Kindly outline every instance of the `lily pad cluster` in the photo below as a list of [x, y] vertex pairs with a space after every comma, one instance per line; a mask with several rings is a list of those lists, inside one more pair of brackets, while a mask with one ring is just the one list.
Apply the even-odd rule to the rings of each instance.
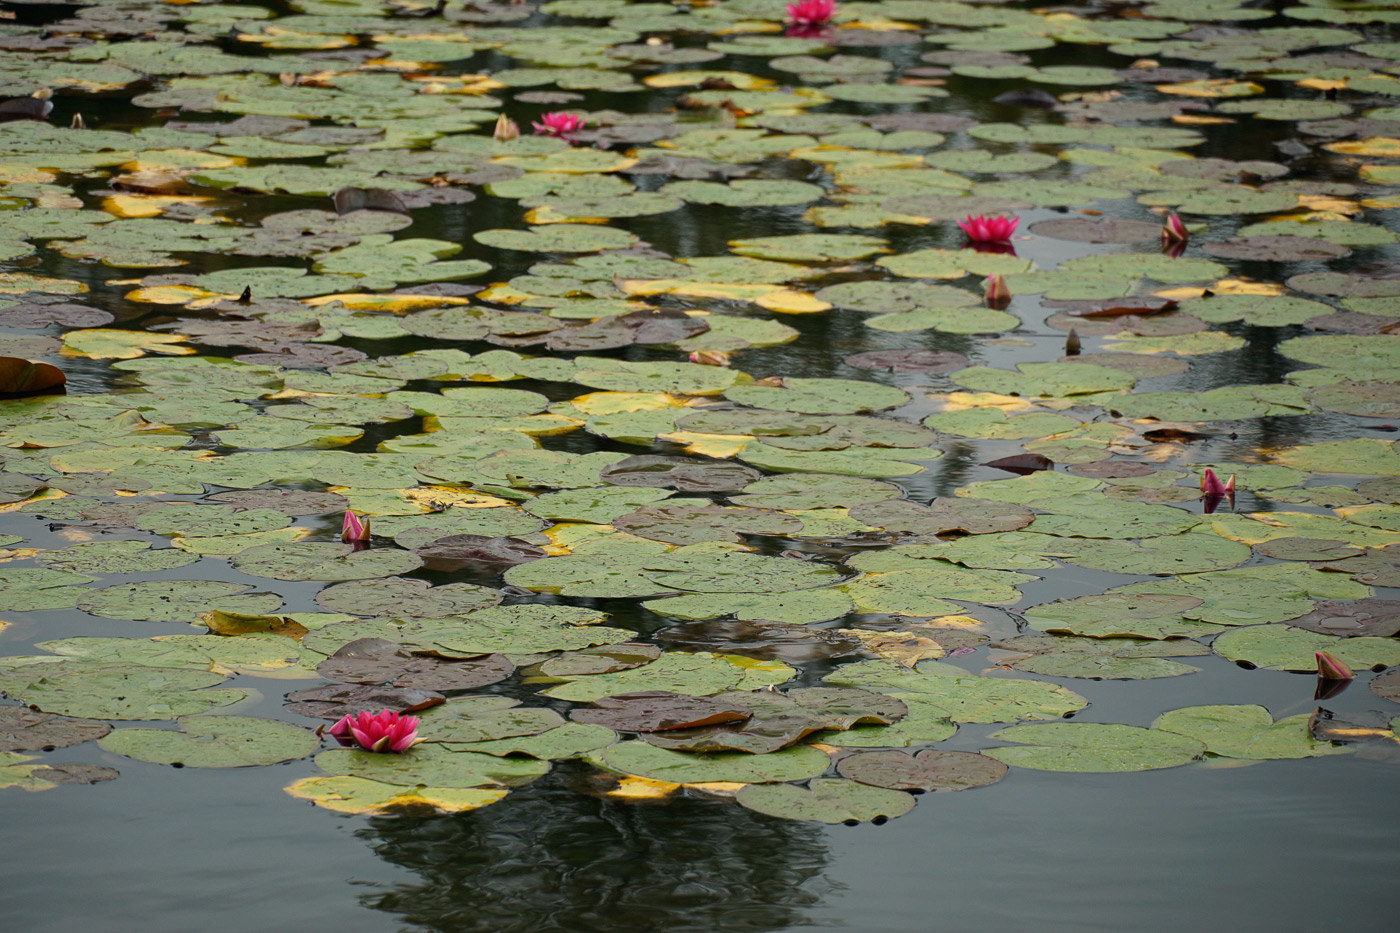
[[[1400, 460], [1387, 421], [1400, 418], [1399, 65], [1395, 43], [1367, 41], [1398, 18], [1391, 4], [1301, 4], [1273, 12], [1225, 3], [1094, 5], [1079, 15], [975, 3], [853, 2], [816, 30], [785, 30], [782, 0], [686, 5], [562, 0], [536, 4], [71, 5], [0, 28], [8, 94], [0, 129], [0, 585], [7, 647], [0, 669], [0, 786], [40, 790], [116, 778], [114, 769], [41, 757], [83, 743], [148, 765], [225, 768], [298, 762], [288, 793], [337, 812], [476, 809], [564, 767], [618, 801], [704, 793], [774, 817], [837, 823], [895, 819], [925, 794], [981, 788], [1041, 771], [1110, 772], [1346, 753], [1345, 731], [1248, 703], [1208, 704], [1185, 689], [1154, 719], [1123, 723], [1110, 702], [1150, 678], [1189, 684], [1203, 665], [1246, 686], [1263, 671], [1311, 673], [1323, 652], [1364, 678], [1400, 664], [1400, 610], [1378, 590], [1400, 584]], [[341, 717], [386, 709], [418, 716], [420, 744], [396, 754], [335, 747], [321, 733]], [[956, 222], [975, 215], [1021, 216], [1021, 232], [1003, 243], [968, 243]], [[580, 115], [570, 131], [519, 135], [555, 106]], [[339, 540], [346, 510], [369, 523], [369, 540]], [[1236, 478], [1229, 495], [1202, 495], [1204, 470]], [[980, 123], [955, 102], [995, 91]], [[52, 617], [82, 620], [82, 636], [46, 634]], [[1382, 703], [1396, 701], [1394, 669], [1372, 681]], [[1159, 251], [1166, 217], [1186, 235]]]

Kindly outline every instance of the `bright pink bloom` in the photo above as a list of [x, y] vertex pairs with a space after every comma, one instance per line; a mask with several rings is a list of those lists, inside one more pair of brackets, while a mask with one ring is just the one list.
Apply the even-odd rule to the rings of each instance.
[[1161, 237], [1163, 245], [1168, 247], [1177, 244], [1185, 244], [1189, 238], [1189, 233], [1178, 215], [1174, 213], [1168, 216], [1161, 231]]
[[1354, 672], [1343, 662], [1328, 652], [1315, 652], [1315, 658], [1317, 662], [1319, 677], [1326, 680], [1348, 681], [1354, 678]]
[[975, 218], [969, 214], [965, 220], [956, 222], [973, 243], [983, 242], [996, 243], [1008, 241], [1020, 222], [1018, 217], [997, 215], [989, 216], [979, 215]]
[[419, 741], [415, 731], [420, 721], [417, 717], [403, 716], [396, 711], [384, 710], [377, 714], [364, 711], [354, 716], [347, 715], [330, 727], [328, 733], [345, 742], [347, 736], [365, 750], [376, 752], [403, 752]]
[[583, 128], [585, 124], [585, 120], [581, 114], [560, 111], [556, 112], [545, 113], [539, 122], [532, 122], [535, 135], [549, 135], [560, 137]]
[[787, 5], [788, 22], [801, 26], [822, 26], [831, 22], [837, 11], [837, 4], [832, 0], [795, 0]]
[[362, 520], [351, 511], [346, 509], [343, 519], [341, 538], [342, 543], [355, 543], [368, 542], [370, 538], [370, 523], [368, 517]]

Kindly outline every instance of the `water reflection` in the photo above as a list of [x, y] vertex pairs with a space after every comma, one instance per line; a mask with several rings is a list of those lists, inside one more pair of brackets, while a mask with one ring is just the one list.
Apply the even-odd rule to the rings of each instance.
[[627, 803], [578, 793], [585, 780], [580, 769], [564, 766], [539, 783], [513, 792], [502, 802], [469, 813], [438, 817], [381, 816], [357, 833], [386, 861], [419, 874], [422, 881], [361, 898], [363, 906], [397, 915], [412, 929], [456, 933], [688, 933], [742, 933], [782, 929], [801, 924], [834, 887], [824, 876], [829, 858], [824, 830], [816, 825], [775, 819], [748, 811], [729, 801], [682, 796], [659, 802]]

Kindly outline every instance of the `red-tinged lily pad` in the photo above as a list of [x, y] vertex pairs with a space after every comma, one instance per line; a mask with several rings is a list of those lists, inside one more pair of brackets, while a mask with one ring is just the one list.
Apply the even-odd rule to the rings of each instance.
[[1206, 243], [1203, 248], [1207, 254], [1223, 258], [1251, 261], [1296, 262], [1335, 259], [1346, 255], [1351, 251], [1345, 247], [1314, 238], [1290, 235], [1266, 235], [1264, 236], [1236, 237], [1223, 241]]
[[753, 715], [749, 709], [736, 703], [663, 691], [645, 691], [599, 698], [588, 707], [574, 710], [570, 715], [575, 721], [602, 726], [625, 732], [656, 732], [670, 730], [691, 729], [746, 721]]
[[473, 566], [508, 567], [549, 556], [545, 550], [520, 538], [507, 536], [491, 537], [483, 535], [462, 534], [442, 537], [414, 549], [416, 554], [423, 559], [425, 568], [432, 571], [453, 572]]
[[890, 370], [895, 372], [942, 373], [955, 371], [969, 365], [969, 359], [962, 354], [945, 350], [909, 349], [905, 350], [880, 350], [864, 352], [847, 357], [845, 361], [846, 365], [865, 370]]
[[66, 718], [17, 707], [0, 707], [0, 752], [43, 751], [72, 746], [106, 735], [112, 728], [108, 723], [94, 720]]
[[1093, 218], [1082, 217], [1042, 221], [1030, 227], [1029, 232], [1036, 235], [1077, 242], [1100, 244], [1108, 243], [1123, 244], [1159, 240], [1162, 228], [1161, 224], [1110, 217]]
[[474, 689], [503, 681], [514, 672], [515, 665], [502, 655], [495, 654], [472, 660], [452, 660], [415, 655], [396, 643], [377, 638], [364, 638], [349, 643], [317, 666], [317, 673], [328, 679], [350, 683], [372, 684], [389, 683], [393, 686], [438, 691]]
[[1373, 636], [1386, 637], [1400, 635], [1400, 601], [1373, 599], [1353, 602], [1327, 600], [1319, 602], [1316, 609], [1308, 614], [1288, 621], [1288, 625], [1319, 633], [1347, 637]]
[[671, 488], [679, 491], [705, 493], [734, 491], [742, 489], [760, 478], [762, 474], [757, 470], [728, 461], [692, 459], [649, 455], [639, 455], [626, 458], [604, 469], [599, 476], [610, 485]]
[[44, 767], [37, 767], [30, 772], [34, 778], [58, 784], [82, 784], [87, 785], [104, 782], [116, 779], [120, 773], [116, 769], [101, 765], [63, 762], [51, 764]]
[[446, 699], [442, 694], [425, 689], [372, 685], [352, 685], [337, 684], [290, 693], [287, 697], [286, 708], [291, 712], [314, 718], [337, 720], [346, 715], [356, 715], [361, 712], [378, 713], [383, 710], [391, 710], [402, 713], [410, 713], [443, 703]]
[[837, 764], [837, 771], [843, 776], [861, 783], [898, 790], [931, 792], [964, 790], [991, 784], [1003, 779], [1009, 770], [1006, 764], [984, 755], [969, 752], [934, 750], [930, 749], [911, 755], [905, 752], [893, 750], [860, 753], [843, 759]]
[[66, 376], [60, 369], [48, 363], [34, 362], [16, 357], [0, 356], [0, 396], [16, 397], [42, 394], [60, 389], [66, 384]]

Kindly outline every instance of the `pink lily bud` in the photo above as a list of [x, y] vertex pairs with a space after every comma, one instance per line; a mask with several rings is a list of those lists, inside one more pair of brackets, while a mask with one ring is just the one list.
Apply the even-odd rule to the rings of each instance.
[[1343, 662], [1328, 652], [1314, 652], [1318, 667], [1318, 676], [1325, 680], [1348, 681], [1354, 678], [1354, 672]]
[[984, 282], [984, 303], [986, 307], [994, 309], [1003, 309], [1009, 304], [1012, 297], [1012, 293], [1002, 277], [997, 274], [990, 274]]
[[520, 131], [518, 124], [513, 120], [501, 113], [496, 121], [493, 133], [494, 139], [498, 141], [508, 141], [519, 137]]
[[1209, 497], [1223, 497], [1227, 495], [1227, 491], [1225, 487], [1214, 473], [1212, 469], [1208, 468], [1205, 471], [1201, 481], [1201, 490], [1203, 495]]
[[1185, 227], [1183, 222], [1177, 214], [1173, 213], [1167, 217], [1161, 232], [1163, 246], [1170, 246], [1174, 244], [1185, 244], [1189, 238], [1189, 233]]
[[368, 517], [362, 520], [351, 511], [346, 509], [343, 519], [341, 538], [342, 543], [361, 543], [370, 541], [370, 523]]
[[689, 357], [690, 362], [699, 364], [717, 366], [728, 366], [730, 362], [730, 355], [724, 351], [706, 350], [692, 352]]
[[1225, 494], [1232, 499], [1233, 499], [1235, 491], [1235, 475], [1231, 474], [1224, 486]]

